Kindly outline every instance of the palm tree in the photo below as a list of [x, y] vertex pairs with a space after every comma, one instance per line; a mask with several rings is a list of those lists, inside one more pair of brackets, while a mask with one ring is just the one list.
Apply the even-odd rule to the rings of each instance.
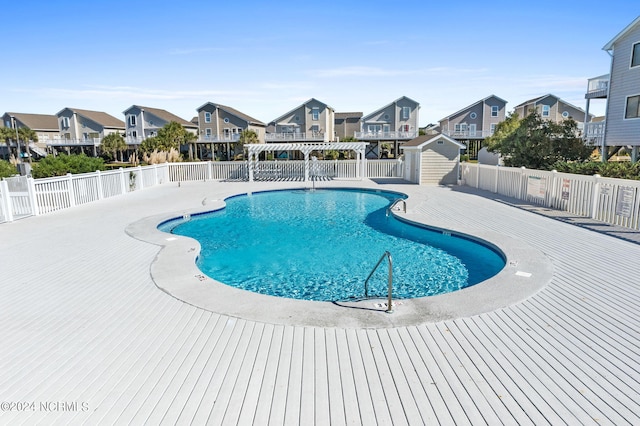
[[13, 133], [10, 128], [2, 127], [0, 127], [0, 143], [6, 143], [9, 156], [11, 156], [10, 143], [11, 138], [11, 134]]
[[254, 130], [246, 129], [241, 132], [237, 144], [236, 142], [236, 147], [239, 147], [242, 151], [244, 157], [246, 158], [245, 151], [245, 144], [255, 144], [259, 142], [257, 133]]
[[102, 148], [104, 152], [108, 153], [109, 156], [117, 161], [117, 153], [120, 153], [120, 158], [122, 161], [122, 152], [127, 149], [127, 145], [123, 137], [118, 133], [112, 133], [102, 138]]
[[[18, 129], [18, 134], [17, 136], [20, 141], [21, 139], [25, 146], [27, 156], [30, 164], [32, 163], [32, 157], [30, 151], [29, 143], [38, 141], [37, 135], [35, 131], [27, 127], [22, 127]], [[18, 142], [18, 156], [20, 156], [20, 148]]]

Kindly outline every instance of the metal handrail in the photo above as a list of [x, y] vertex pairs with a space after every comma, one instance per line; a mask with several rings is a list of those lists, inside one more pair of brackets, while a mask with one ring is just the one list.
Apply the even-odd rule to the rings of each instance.
[[392, 284], [393, 278], [392, 276], [393, 264], [391, 255], [389, 251], [385, 251], [365, 281], [365, 298], [368, 298], [368, 282], [371, 277], [378, 267], [381, 264], [385, 257], [388, 259], [388, 297], [387, 308], [386, 313], [393, 313], [392, 306]]
[[406, 212], [406, 200], [402, 198], [398, 198], [400, 199], [396, 199], [388, 208], [386, 212], [386, 217], [388, 217], [390, 213], [396, 205], [400, 202], [404, 203], [403, 204], [403, 210], [405, 214]]

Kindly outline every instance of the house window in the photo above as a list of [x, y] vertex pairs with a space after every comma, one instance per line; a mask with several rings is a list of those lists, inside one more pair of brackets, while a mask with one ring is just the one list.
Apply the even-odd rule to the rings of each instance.
[[385, 119], [383, 120], [389, 120], [390, 117], [389, 114], [384, 114], [383, 118]]
[[498, 117], [499, 107], [497, 106], [491, 106], [491, 117]]
[[313, 135], [317, 135], [319, 132], [319, 126], [317, 125], [312, 125], [311, 127], [311, 131]]
[[625, 119], [636, 118], [640, 118], [640, 94], [635, 96], [631, 96], [627, 98], [625, 115]]
[[471, 120], [472, 119], [476, 119], [477, 118], [477, 114], [474, 112], [473, 111], [470, 115]]
[[137, 138], [137, 130], [136, 132], [135, 130], [131, 132], [131, 136], [134, 138]]
[[316, 121], [319, 120], [319, 108], [317, 107], [313, 107], [312, 110], [312, 120]]
[[212, 129], [210, 128], [206, 128], [205, 131], [205, 136], [208, 138], [210, 138], [212, 134]]
[[390, 131], [390, 125], [388, 124], [384, 124], [382, 128], [383, 133], [389, 133]]
[[568, 111], [563, 111], [562, 116], [565, 119], [569, 118], [570, 115]]
[[495, 132], [496, 127], [496, 123], [492, 123], [491, 125], [490, 123], [490, 133], [492, 136]]
[[405, 120], [410, 118], [410, 114], [411, 110], [410, 107], [402, 107], [402, 118], [405, 119]]
[[205, 112], [204, 117], [205, 124], [206, 123], [210, 123], [211, 121], [211, 113], [209, 112]]
[[226, 118], [223, 119], [224, 123], [229, 123], [230, 122], [229, 118], [224, 117]]
[[129, 115], [129, 122], [130, 126], [136, 126], [136, 117], [135, 115], [131, 115], [130, 117]]
[[68, 117], [62, 117], [62, 127], [65, 128], [69, 128], [70, 126], [70, 122]]
[[467, 130], [467, 124], [465, 123], [458, 123], [454, 125], [454, 132], [458, 133], [461, 132], [466, 132]]
[[542, 117], [549, 117], [550, 115], [550, 106], [548, 105], [542, 105]]
[[633, 45], [631, 59], [631, 67], [633, 67], [640, 66], [640, 42], [638, 42]]
[[382, 130], [382, 126], [380, 125], [368, 125], [368, 132], [375, 133], [377, 133], [381, 131]]

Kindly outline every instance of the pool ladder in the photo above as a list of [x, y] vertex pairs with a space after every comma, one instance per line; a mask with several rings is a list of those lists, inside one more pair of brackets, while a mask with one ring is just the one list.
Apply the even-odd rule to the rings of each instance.
[[388, 262], [388, 293], [387, 308], [386, 313], [393, 313], [392, 306], [392, 293], [393, 275], [392, 271], [393, 267], [392, 257], [389, 251], [385, 251], [376, 264], [365, 281], [364, 288], [365, 298], [368, 298], [368, 284], [369, 280], [374, 273], [386, 257]]
[[390, 213], [391, 213], [395, 206], [401, 202], [403, 203], [403, 210], [405, 214], [407, 210], [406, 207], [406, 200], [402, 198], [398, 198], [400, 199], [397, 199], [390, 205], [386, 211], [386, 217], [388, 217]]

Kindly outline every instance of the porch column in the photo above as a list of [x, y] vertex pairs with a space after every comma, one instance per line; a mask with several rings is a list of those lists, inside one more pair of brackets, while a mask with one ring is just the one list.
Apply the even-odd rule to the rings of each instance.
[[309, 165], [310, 167], [309, 160], [309, 151], [307, 150], [303, 150], [304, 160], [304, 182], [307, 182], [309, 179]]
[[639, 147], [637, 146], [633, 146], [631, 153], [631, 159], [632, 163], [634, 163], [638, 162], [639, 158], [638, 157], [639, 151]]

